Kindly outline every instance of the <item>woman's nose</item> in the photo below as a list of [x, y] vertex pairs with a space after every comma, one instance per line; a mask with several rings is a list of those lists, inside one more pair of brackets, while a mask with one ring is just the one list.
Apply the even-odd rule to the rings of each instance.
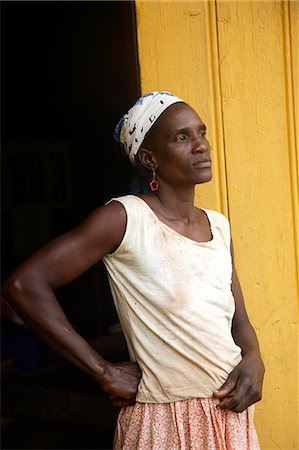
[[205, 137], [203, 136], [197, 136], [194, 141], [193, 146], [193, 153], [201, 152], [205, 152], [209, 150], [209, 144]]

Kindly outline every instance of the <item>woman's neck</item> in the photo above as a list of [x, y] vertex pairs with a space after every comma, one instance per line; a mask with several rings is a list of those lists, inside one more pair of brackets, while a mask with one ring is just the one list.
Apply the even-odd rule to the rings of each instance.
[[190, 222], [194, 219], [196, 211], [194, 207], [194, 198], [195, 188], [191, 187], [179, 189], [178, 188], [172, 189], [171, 186], [161, 186], [157, 192], [150, 194], [151, 200], [151, 207], [161, 214], [170, 219], [175, 220], [186, 222]]

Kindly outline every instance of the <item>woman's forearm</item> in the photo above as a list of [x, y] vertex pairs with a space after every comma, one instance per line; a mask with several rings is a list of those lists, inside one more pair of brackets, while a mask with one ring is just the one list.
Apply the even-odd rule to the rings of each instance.
[[3, 288], [3, 295], [32, 331], [43, 341], [63, 357], [87, 373], [100, 383], [103, 376], [106, 370], [107, 362], [76, 332], [67, 319], [63, 311], [58, 302], [52, 289], [45, 281], [38, 280], [33, 276], [27, 276], [25, 281], [12, 277], [8, 279]]
[[249, 352], [256, 352], [260, 357], [260, 350], [258, 340], [254, 329], [248, 319], [246, 318], [236, 323], [233, 323], [232, 334], [235, 341], [237, 345], [241, 348], [243, 357]]
[[41, 339], [63, 357], [91, 376], [110, 397], [115, 406], [126, 406], [134, 404], [138, 385], [141, 375], [138, 365], [132, 362], [123, 362], [115, 364], [105, 361], [74, 329], [68, 321], [57, 300], [51, 287], [41, 279], [37, 280], [27, 274], [24, 281], [12, 278], [5, 283], [3, 291], [4, 296], [24, 321], [37, 335]]

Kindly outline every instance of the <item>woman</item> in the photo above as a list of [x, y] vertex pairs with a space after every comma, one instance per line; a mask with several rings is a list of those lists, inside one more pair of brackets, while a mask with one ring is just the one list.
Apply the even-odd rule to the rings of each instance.
[[[119, 416], [114, 443], [114, 449], [259, 449], [253, 422], [253, 403], [260, 400], [264, 369], [256, 336], [247, 316], [241, 290], [233, 263], [229, 226], [224, 216], [214, 211], [194, 207], [194, 190], [196, 185], [210, 181], [212, 175], [209, 143], [206, 138], [206, 127], [193, 109], [176, 96], [166, 92], [156, 92], [142, 96], [118, 124], [115, 134], [132, 162], [150, 175], [150, 191], [144, 195], [119, 197], [93, 212], [79, 227], [53, 241], [34, 255], [17, 270], [6, 283], [6, 297], [24, 320], [45, 342], [96, 380], [115, 405], [123, 407]], [[102, 359], [70, 325], [55, 298], [54, 290], [76, 278], [102, 258], [108, 271], [112, 293], [127, 342], [132, 362], [112, 364]]]

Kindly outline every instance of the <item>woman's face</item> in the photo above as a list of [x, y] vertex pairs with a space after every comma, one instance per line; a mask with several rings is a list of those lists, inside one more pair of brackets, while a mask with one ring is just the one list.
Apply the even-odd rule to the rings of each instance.
[[169, 107], [161, 116], [155, 124], [151, 138], [151, 148], [153, 156], [157, 165], [157, 171], [158, 179], [177, 186], [204, 183], [210, 181], [212, 177], [210, 151], [210, 147], [206, 137], [206, 127], [197, 114], [190, 106], [183, 103], [178, 103]]

